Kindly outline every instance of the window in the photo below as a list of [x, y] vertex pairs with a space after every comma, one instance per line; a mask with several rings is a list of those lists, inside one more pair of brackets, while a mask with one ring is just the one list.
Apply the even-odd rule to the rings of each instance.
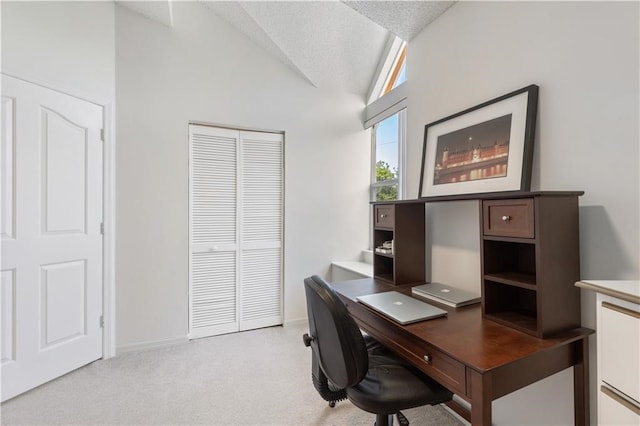
[[402, 84], [406, 81], [406, 42], [395, 36], [390, 41], [387, 52], [382, 61], [371, 92], [365, 115], [365, 128], [373, 126], [372, 139], [371, 186], [370, 199], [374, 201], [392, 201], [404, 198], [404, 180], [403, 173], [406, 120], [406, 85]]
[[372, 135], [372, 168], [371, 201], [391, 201], [403, 198], [403, 177], [402, 173], [403, 163], [403, 152], [405, 133], [405, 109], [374, 125]]
[[389, 43], [386, 52], [380, 64], [368, 98], [368, 105], [383, 97], [406, 81], [406, 63], [407, 49], [406, 42], [395, 36]]
[[393, 89], [397, 87], [402, 83], [406, 81], [406, 44], [404, 41], [401, 45], [400, 50], [395, 59], [393, 65], [385, 83], [384, 88], [380, 96], [383, 96], [390, 92]]

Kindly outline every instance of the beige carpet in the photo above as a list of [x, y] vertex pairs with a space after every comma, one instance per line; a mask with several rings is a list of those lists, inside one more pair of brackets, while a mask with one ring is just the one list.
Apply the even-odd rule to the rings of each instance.
[[[303, 345], [301, 334], [307, 331], [306, 323], [282, 327], [275, 327], [196, 340], [182, 345], [124, 354], [105, 361], [97, 361], [2, 404], [0, 416], [2, 425], [35, 424], [69, 424], [78, 425], [107, 424], [138, 424], [275, 425], [373, 425], [375, 416], [360, 410], [347, 401], [339, 402], [334, 409], [321, 399], [313, 387], [310, 374], [310, 350]], [[462, 424], [441, 407], [427, 406], [404, 411], [412, 425], [458, 426]]]

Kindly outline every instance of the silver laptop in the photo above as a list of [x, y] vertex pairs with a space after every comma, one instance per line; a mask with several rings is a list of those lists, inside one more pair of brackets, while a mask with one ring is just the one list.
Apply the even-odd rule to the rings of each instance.
[[439, 283], [429, 283], [423, 285], [412, 287], [412, 293], [418, 296], [424, 297], [453, 307], [459, 307], [481, 302], [481, 296], [475, 293], [453, 287]]
[[448, 315], [446, 311], [401, 293], [394, 291], [379, 293], [356, 297], [358, 301], [370, 307], [380, 313], [403, 325], [421, 321], [440, 317]]

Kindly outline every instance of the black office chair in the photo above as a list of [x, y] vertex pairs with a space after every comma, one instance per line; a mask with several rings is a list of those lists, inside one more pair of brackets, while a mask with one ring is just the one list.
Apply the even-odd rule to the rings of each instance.
[[313, 276], [304, 280], [310, 333], [303, 336], [304, 344], [312, 348], [312, 381], [321, 396], [333, 407], [337, 401], [347, 398], [360, 409], [376, 414], [376, 426], [393, 425], [393, 414], [397, 414], [400, 425], [408, 424], [407, 420], [399, 411], [423, 405], [434, 405], [449, 401], [452, 397], [452, 393], [436, 382], [394, 355], [387, 349], [369, 336], [364, 337], [353, 319], [335, 291], [320, 276]]

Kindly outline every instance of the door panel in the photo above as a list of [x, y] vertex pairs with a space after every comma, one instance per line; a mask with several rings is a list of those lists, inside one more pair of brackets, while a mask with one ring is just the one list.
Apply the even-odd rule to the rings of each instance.
[[190, 286], [189, 290], [190, 298], [190, 338], [195, 338], [238, 331], [238, 319], [236, 302], [237, 296], [236, 282], [237, 278], [237, 172], [236, 168], [238, 144], [238, 132], [226, 129], [215, 131], [206, 126], [190, 125]]
[[0, 166], [2, 169], [1, 179], [2, 191], [0, 203], [2, 203], [0, 214], [1, 214], [1, 236], [3, 240], [14, 238], [15, 229], [14, 225], [15, 207], [14, 197], [15, 191], [14, 166], [14, 153], [15, 149], [14, 126], [14, 99], [8, 97], [2, 96], [1, 105], [1, 119], [0, 128], [2, 133], [1, 162]]
[[282, 323], [282, 253], [283, 207], [283, 138], [281, 134], [254, 132], [241, 132], [241, 160], [240, 164], [242, 179], [240, 254], [240, 331], [280, 324]]
[[41, 266], [41, 302], [42, 337], [41, 350], [86, 334], [87, 327], [85, 314], [86, 306], [85, 300], [86, 290], [86, 260], [81, 260]]
[[102, 329], [100, 323], [102, 312], [102, 238], [100, 227], [102, 220], [102, 143], [99, 135], [102, 125], [102, 108], [94, 104], [14, 78], [2, 76], [2, 154], [3, 178], [9, 177], [2, 185], [2, 301], [2, 401], [10, 398], [97, 359], [102, 356]]
[[263, 249], [247, 249], [243, 250], [241, 291], [242, 295], [241, 318], [241, 330], [245, 330], [274, 325], [282, 323], [281, 247]]
[[6, 270], [1, 272], [1, 287], [0, 302], [1, 316], [0, 320], [2, 325], [1, 360], [2, 364], [15, 361], [15, 313], [14, 309], [15, 295], [15, 275], [13, 270]]
[[237, 331], [236, 288], [236, 251], [227, 252], [206, 252], [192, 253], [191, 274], [191, 331], [192, 337], [199, 337], [216, 334], [220, 334]]
[[84, 233], [86, 228], [86, 207], [87, 173], [87, 130], [43, 107], [41, 111], [43, 124], [42, 141], [43, 163], [42, 183], [44, 207], [42, 211], [44, 215], [42, 219], [44, 233]]

